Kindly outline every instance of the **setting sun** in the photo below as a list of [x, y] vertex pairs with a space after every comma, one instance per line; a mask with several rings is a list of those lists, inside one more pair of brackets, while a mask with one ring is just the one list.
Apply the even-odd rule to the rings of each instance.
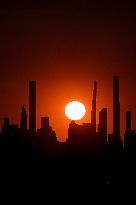
[[74, 120], [78, 120], [82, 118], [85, 114], [86, 110], [84, 105], [80, 102], [76, 101], [71, 101], [73, 102], [68, 103], [65, 108], [65, 114], [69, 119]]

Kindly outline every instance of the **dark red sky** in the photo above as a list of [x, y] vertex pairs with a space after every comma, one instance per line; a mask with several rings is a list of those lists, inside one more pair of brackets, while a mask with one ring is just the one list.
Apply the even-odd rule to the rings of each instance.
[[55, 1], [47, 1], [44, 4], [42, 0], [32, 4], [30, 0], [26, 3], [6, 1], [0, 5], [0, 100], [0, 125], [2, 125], [2, 120], [4, 116], [9, 116], [12, 123], [19, 123], [21, 107], [24, 102], [28, 111], [28, 80], [37, 80], [37, 127], [40, 127], [40, 116], [49, 115], [51, 124], [55, 130], [59, 140], [64, 140], [67, 135], [67, 129], [69, 121], [64, 114], [64, 110], [65, 104], [71, 100], [78, 100], [84, 103], [87, 109], [87, 114], [81, 122], [86, 122], [90, 120], [90, 108], [92, 97], [92, 88], [94, 79], [98, 81], [98, 111], [104, 107], [108, 107], [108, 123], [109, 131], [112, 131], [112, 78], [113, 74], [120, 75], [121, 124], [123, 134], [125, 123], [125, 111], [128, 109], [132, 110], [133, 124], [133, 128], [136, 128], [136, 97], [135, 93], [136, 85], [136, 62], [135, 58], [136, 50], [136, 4], [132, 1], [113, 1], [103, 1], [64, 1]]

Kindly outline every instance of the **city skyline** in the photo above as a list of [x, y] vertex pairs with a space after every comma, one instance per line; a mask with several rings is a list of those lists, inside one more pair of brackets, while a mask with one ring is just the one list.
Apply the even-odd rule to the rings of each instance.
[[[111, 76], [116, 75], [120, 76], [121, 133], [124, 134], [125, 126], [125, 114], [124, 110], [132, 110], [132, 128], [136, 128], [136, 98], [133, 91], [134, 91], [136, 79], [136, 63], [135, 59], [136, 45], [136, 30], [135, 26], [136, 22], [136, 3], [129, 0], [124, 2], [100, 1], [79, 1], [75, 0], [66, 2], [57, 1], [57, 3], [47, 0], [46, 2], [28, 3], [15, 2], [11, 4], [11, 1], [7, 0], [0, 5], [1, 36], [0, 41], [1, 46], [0, 55], [0, 100], [0, 128], [2, 125], [4, 116], [9, 116], [12, 123], [19, 123], [20, 119], [19, 114], [24, 103], [28, 115], [28, 80], [37, 80], [37, 127], [40, 128], [40, 116], [49, 114], [51, 123], [57, 134], [60, 140], [64, 141], [67, 136], [67, 128], [69, 124], [69, 120], [65, 118], [64, 109], [65, 104], [74, 99], [82, 102], [86, 105], [87, 113], [83, 120], [78, 123], [89, 122], [90, 118], [90, 100], [92, 97], [93, 81], [98, 80], [97, 110], [100, 111], [102, 107], [108, 107], [108, 130], [112, 133], [112, 83]], [[60, 125], [65, 122], [63, 128]], [[98, 123], [98, 112], [97, 114], [97, 125]]]
[[[108, 131], [107, 127], [108, 119], [107, 115], [108, 113], [108, 108], [100, 108], [100, 111], [97, 110], [97, 86], [99, 86], [99, 85], [96, 80], [95, 82], [94, 80], [94, 85], [92, 93], [92, 105], [90, 101], [90, 115], [91, 117], [90, 122], [92, 126], [94, 129], [93, 133], [101, 131], [101, 130], [105, 132], [107, 136], [107, 142], [108, 140], [108, 134], [112, 134], [117, 137], [119, 141], [121, 136], [123, 141], [124, 141], [124, 133], [128, 130], [135, 130], [133, 129], [132, 128], [132, 112], [128, 110], [124, 111], [126, 114], [125, 121], [126, 123], [124, 132], [122, 137], [120, 134], [120, 121], [121, 123], [120, 116], [120, 91], [119, 86], [120, 88], [119, 76], [115, 75], [113, 77], [113, 83], [112, 87], [113, 91], [113, 117], [113, 123], [112, 132]], [[36, 125], [36, 115], [37, 111], [36, 106], [36, 101], [38, 101], [37, 97], [36, 96], [37, 85], [36, 80], [29, 80], [28, 85], [29, 106], [29, 116], [27, 113], [24, 105], [23, 103], [22, 110], [20, 117], [20, 127], [18, 123], [18, 125], [22, 130], [26, 130], [26, 126], [31, 133], [36, 133], [39, 128]], [[46, 118], [51, 117], [47, 114], [46, 116], [40, 116], [40, 120], [41, 128], [43, 124], [46, 124]], [[103, 128], [103, 125], [102, 127], [103, 120], [104, 118], [106, 123]], [[98, 124], [96, 121], [96, 116], [99, 115], [98, 120]], [[76, 123], [79, 124], [78, 122], [81, 121], [77, 119]], [[7, 115], [4, 119], [8, 119]], [[60, 141], [58, 136], [57, 136], [58, 141]], [[67, 137], [65, 141], [68, 139], [68, 134]], [[82, 120], [84, 120], [84, 116], [83, 118]], [[89, 122], [90, 121], [86, 122], [89, 123]], [[82, 123], [85, 124], [85, 122]]]
[[[30, 183], [33, 189], [43, 191], [45, 187], [52, 193], [53, 189], [58, 190], [58, 186], [65, 190], [71, 186], [71, 191], [87, 189], [86, 193], [90, 192], [89, 196], [91, 200], [90, 187], [105, 185], [109, 187], [121, 187], [118, 185], [127, 185], [126, 189], [136, 184], [136, 171], [135, 167], [136, 157], [136, 97], [135, 93], [136, 81], [136, 1], [130, 0], [121, 1], [97, 0], [93, 1], [85, 0], [63, 0], [17, 1], [5, 0], [0, 2], [0, 24], [1, 26], [0, 39], [0, 150], [1, 175], [4, 182], [3, 190], [8, 197], [8, 189], [11, 191], [14, 185], [20, 191], [19, 186], [24, 187], [29, 189], [28, 194], [32, 189], [27, 185]], [[75, 104], [82, 107], [82, 115], [74, 116], [69, 116], [71, 105], [75, 106]], [[73, 192], [66, 191], [68, 197]], [[76, 108], [76, 114], [80, 114]], [[17, 178], [17, 185], [14, 183]], [[22, 186], [21, 181], [26, 185]], [[6, 184], [6, 191], [4, 188]]]
[[[107, 126], [108, 121], [107, 114], [107, 108], [102, 108], [99, 112], [99, 120], [98, 129], [96, 129], [97, 94], [97, 90], [98, 86], [97, 81], [94, 81], [94, 85], [92, 92], [92, 103], [90, 109], [91, 120], [86, 123], [78, 124], [77, 121], [73, 120], [69, 123], [68, 132], [67, 131], [68, 136], [65, 142], [61, 143], [57, 137], [55, 130], [54, 130], [51, 125], [49, 116], [41, 116], [40, 121], [41, 125], [39, 129], [37, 129], [36, 124], [36, 115], [37, 111], [36, 106], [36, 94], [37, 86], [36, 81], [29, 80], [28, 84], [29, 106], [29, 115], [27, 120], [27, 115], [26, 110], [24, 104], [20, 113], [20, 125], [10, 123], [10, 119], [4, 116], [2, 130], [0, 134], [0, 139], [1, 153], [5, 152], [6, 155], [1, 154], [1, 159], [3, 160], [8, 157], [8, 158], [13, 160], [19, 158], [23, 160], [49, 160], [66, 159], [70, 159], [76, 157], [77, 159], [84, 158], [94, 159], [97, 162], [102, 156], [104, 165], [108, 159], [112, 162], [113, 159], [120, 159], [121, 163], [128, 158], [130, 160], [135, 158], [136, 150], [136, 130], [133, 130], [131, 125], [132, 121], [131, 116], [131, 111], [126, 110], [126, 126], [124, 134], [121, 140], [120, 131], [120, 89], [119, 76], [115, 75], [113, 77], [113, 83], [112, 87], [113, 91], [113, 128], [112, 133], [108, 133]], [[27, 121], [29, 121], [29, 125], [27, 129]], [[61, 126], [63, 127], [63, 123]]]

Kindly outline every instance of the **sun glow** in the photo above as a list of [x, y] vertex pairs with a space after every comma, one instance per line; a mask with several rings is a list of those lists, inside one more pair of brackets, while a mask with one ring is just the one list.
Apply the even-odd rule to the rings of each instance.
[[65, 107], [65, 114], [69, 119], [74, 120], [78, 120], [82, 118], [85, 114], [86, 110], [84, 105], [80, 102], [76, 101], [71, 101], [73, 102], [69, 102]]

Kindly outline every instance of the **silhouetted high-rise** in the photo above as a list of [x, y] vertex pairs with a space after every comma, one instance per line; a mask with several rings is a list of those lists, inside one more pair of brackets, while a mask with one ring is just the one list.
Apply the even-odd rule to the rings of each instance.
[[23, 105], [22, 109], [21, 114], [20, 127], [21, 131], [26, 132], [27, 130], [27, 116], [26, 111], [24, 105]]
[[[53, 142], [53, 144], [57, 142], [56, 134], [54, 130], [52, 128], [49, 123], [49, 117], [41, 117], [41, 128], [37, 130], [37, 139], [42, 146], [45, 145], [47, 150], [49, 148], [51, 147], [46, 147], [50, 145], [49, 144], [51, 145]], [[44, 148], [45, 150], [45, 147]]]
[[98, 82], [94, 81], [93, 97], [92, 104], [91, 118], [91, 122], [92, 126], [93, 127], [95, 132], [96, 132], [96, 103], [97, 89], [97, 83]]
[[35, 133], [36, 131], [36, 81], [29, 81], [29, 129], [31, 133]]
[[99, 113], [99, 123], [98, 130], [100, 134], [101, 142], [105, 144], [107, 143], [107, 108], [103, 108]]
[[9, 131], [9, 118], [5, 117], [4, 120], [2, 131], [2, 133], [8, 133]]
[[126, 114], [126, 131], [131, 130], [131, 111], [127, 111]]
[[120, 136], [120, 108], [119, 93], [119, 76], [113, 76], [113, 133], [114, 137], [118, 138], [119, 140]]
[[49, 117], [41, 117], [41, 129], [43, 130], [47, 130], [48, 127], [49, 129]]

